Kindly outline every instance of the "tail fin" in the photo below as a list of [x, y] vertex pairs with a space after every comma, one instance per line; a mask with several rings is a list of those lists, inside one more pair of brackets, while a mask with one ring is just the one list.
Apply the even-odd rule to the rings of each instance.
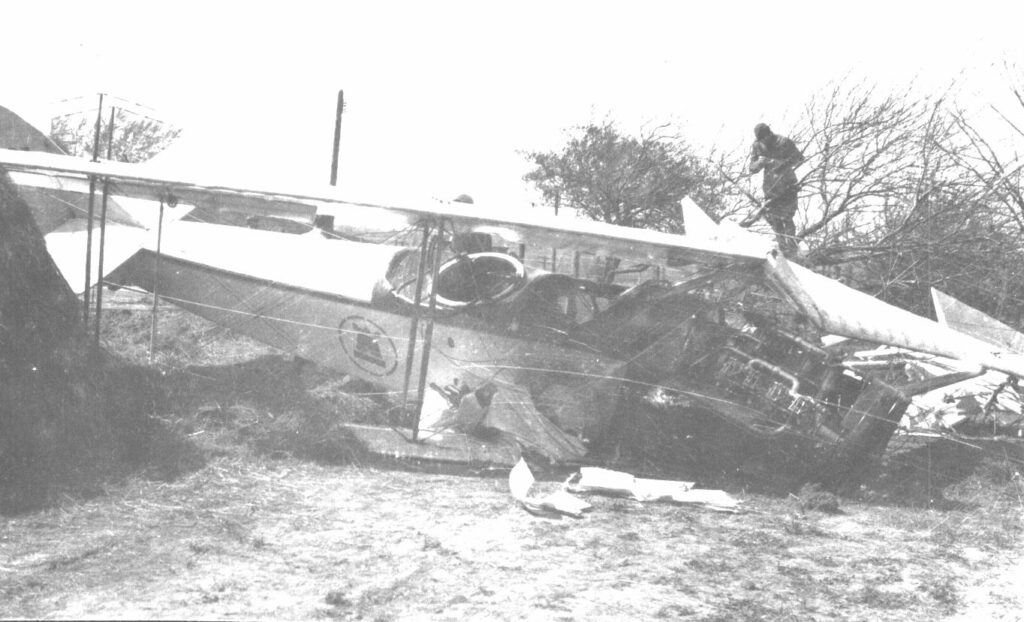
[[1018, 354], [1024, 354], [1024, 334], [981, 311], [974, 308], [932, 287], [931, 291], [934, 307], [939, 323], [950, 327], [984, 341]]

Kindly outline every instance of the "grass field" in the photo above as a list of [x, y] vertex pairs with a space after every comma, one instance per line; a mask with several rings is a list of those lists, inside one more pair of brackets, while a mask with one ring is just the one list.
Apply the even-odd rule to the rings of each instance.
[[[525, 512], [509, 497], [505, 472], [444, 472], [390, 467], [358, 458], [336, 432], [339, 422], [372, 420], [382, 404], [348, 392], [350, 384], [172, 309], [162, 310], [157, 352], [149, 363], [149, 312], [127, 304], [106, 314], [105, 347], [149, 369], [154, 381], [153, 417], [165, 434], [137, 467], [116, 478], [67, 491], [40, 512], [4, 518], [0, 536], [0, 617], [61, 618], [564, 620], [849, 620], [1020, 619], [1024, 604], [1022, 448], [1006, 442], [971, 443], [896, 439], [858, 491], [821, 506], [817, 491], [784, 489], [747, 476], [715, 481], [742, 501], [742, 512], [731, 514], [619, 498], [587, 497], [595, 508], [582, 520], [538, 518]], [[553, 490], [565, 473], [548, 472], [540, 485]]]

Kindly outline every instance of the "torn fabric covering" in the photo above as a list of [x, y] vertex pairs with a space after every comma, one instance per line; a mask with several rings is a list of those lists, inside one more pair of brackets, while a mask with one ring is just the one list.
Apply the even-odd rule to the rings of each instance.
[[528, 390], [514, 383], [498, 381], [496, 388], [492, 382], [478, 383], [479, 387], [488, 391], [488, 405], [482, 408], [476, 395], [481, 389], [471, 390], [467, 384], [462, 393], [444, 398], [443, 391], [451, 392], [454, 388], [435, 387], [425, 397], [420, 423], [421, 428], [428, 433], [436, 433], [448, 431], [469, 433], [487, 437], [486, 430], [497, 430], [516, 442], [524, 449], [541, 456], [553, 463], [569, 463], [579, 461], [586, 454], [586, 446], [576, 437], [557, 426], [536, 408]]
[[500, 430], [509, 434], [523, 444], [524, 448], [538, 453], [555, 462], [571, 462], [581, 459], [586, 453], [587, 449], [581, 440], [562, 431], [537, 410], [529, 393], [523, 386], [505, 384], [501, 386], [482, 423], [483, 426]]
[[621, 496], [626, 495], [641, 501], [668, 501], [681, 504], [699, 505], [715, 511], [728, 512], [738, 512], [739, 502], [723, 490], [695, 489], [692, 482], [638, 478], [630, 474], [596, 467], [583, 467], [576, 476], [570, 478], [568, 489], [574, 492], [591, 492]]
[[581, 492], [590, 491], [618, 495], [627, 495], [642, 501], [669, 499], [693, 489], [694, 483], [690, 482], [636, 478], [632, 474], [596, 467], [582, 467], [576, 478], [570, 480], [571, 489]]
[[590, 504], [568, 493], [562, 488], [544, 497], [534, 497], [529, 494], [536, 480], [524, 459], [520, 459], [516, 465], [511, 469], [509, 476], [509, 487], [511, 495], [529, 512], [539, 515], [567, 515], [576, 518], [582, 518], [584, 512], [591, 508]]

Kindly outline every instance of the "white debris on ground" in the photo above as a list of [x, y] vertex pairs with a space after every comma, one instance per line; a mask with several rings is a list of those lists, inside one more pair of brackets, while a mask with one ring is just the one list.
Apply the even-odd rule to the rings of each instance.
[[692, 482], [638, 478], [630, 474], [596, 467], [582, 467], [577, 475], [573, 476], [567, 484], [568, 490], [579, 493], [590, 492], [622, 496], [629, 496], [640, 501], [667, 501], [682, 504], [699, 505], [715, 511], [734, 512], [738, 510], [739, 502], [722, 490], [695, 489]]
[[570, 493], [584, 494], [591, 493], [630, 497], [642, 502], [661, 501], [700, 506], [715, 511], [732, 513], [738, 511], [739, 501], [722, 490], [695, 489], [693, 482], [637, 478], [631, 474], [595, 467], [583, 467], [558, 489], [544, 496], [531, 495], [535, 480], [526, 462], [521, 459], [509, 473], [509, 485], [512, 496], [528, 511], [534, 514], [554, 516], [567, 515], [579, 518], [593, 506]]
[[529, 512], [536, 515], [556, 516], [567, 515], [576, 518], [582, 518], [583, 512], [591, 508], [591, 505], [567, 492], [563, 487], [545, 496], [531, 496], [531, 490], [535, 483], [535, 479], [525, 460], [521, 459], [511, 470], [509, 476], [509, 486], [512, 496]]

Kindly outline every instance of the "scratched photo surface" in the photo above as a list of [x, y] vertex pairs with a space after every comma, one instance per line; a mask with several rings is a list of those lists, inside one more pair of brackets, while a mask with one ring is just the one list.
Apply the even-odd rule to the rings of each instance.
[[12, 9], [0, 126], [0, 618], [251, 619], [825, 620], [1020, 619], [1024, 582], [1024, 414], [1018, 380], [1024, 373], [1024, 67], [1012, 25], [1018, 8], [872, 6], [849, 13], [798, 2], [691, 7], [662, 2], [483, 5], [454, 2], [373, 6], [66, 3]]

